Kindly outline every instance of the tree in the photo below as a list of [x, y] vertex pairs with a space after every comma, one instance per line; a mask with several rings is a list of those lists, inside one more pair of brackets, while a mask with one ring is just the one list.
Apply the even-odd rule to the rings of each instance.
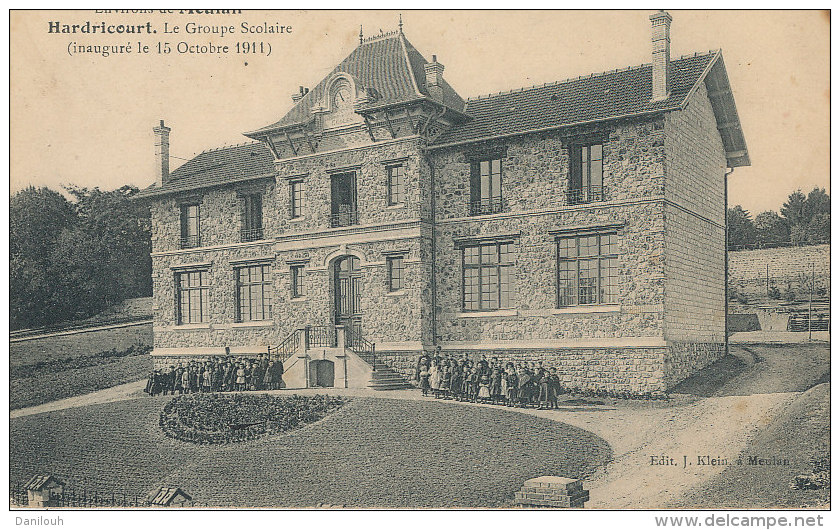
[[57, 303], [59, 299], [57, 277], [60, 272], [55, 270], [50, 260], [62, 231], [76, 222], [77, 218], [72, 204], [62, 195], [47, 188], [29, 187], [12, 195], [10, 199], [9, 221], [10, 225], [10, 273], [9, 282], [10, 324], [13, 329], [44, 325], [64, 318], [64, 307]]
[[754, 223], [756, 236], [756, 242], [763, 245], [788, 242], [790, 239], [790, 229], [784, 219], [774, 211], [766, 211], [756, 215]]
[[739, 204], [734, 207], [729, 209], [727, 213], [728, 243], [730, 248], [740, 247], [753, 244], [755, 241], [755, 227], [750, 217], [749, 212], [743, 209]]
[[824, 189], [816, 187], [808, 194], [805, 204], [805, 220], [808, 224], [813, 220], [815, 216], [822, 214], [830, 214], [830, 198]]
[[830, 241], [830, 213], [826, 212], [822, 212], [817, 214], [811, 219], [806, 228], [806, 239], [808, 243], [822, 243]]
[[126, 298], [151, 295], [151, 290], [150, 225], [148, 208], [140, 206], [130, 198], [139, 190], [131, 186], [124, 186], [116, 190], [104, 192], [96, 188], [91, 189], [76, 187], [65, 188], [76, 200], [76, 208], [79, 219], [79, 227], [86, 235], [86, 239], [102, 241], [98, 257], [108, 265], [107, 273], [116, 282], [105, 299], [108, 304], [117, 303]]
[[806, 209], [805, 205], [807, 198], [799, 189], [789, 195], [787, 202], [784, 202], [780, 210], [781, 215], [785, 220], [791, 229], [795, 226], [803, 224], [803, 221], [807, 222], [806, 217]]
[[28, 188], [12, 196], [10, 203], [10, 302], [11, 324], [13, 328], [40, 326], [92, 315], [127, 298], [150, 295], [151, 290], [150, 226], [148, 209], [140, 207], [129, 198], [137, 192], [136, 188], [126, 186], [114, 191], [73, 187], [65, 188], [75, 201], [71, 203], [60, 194], [46, 188]]

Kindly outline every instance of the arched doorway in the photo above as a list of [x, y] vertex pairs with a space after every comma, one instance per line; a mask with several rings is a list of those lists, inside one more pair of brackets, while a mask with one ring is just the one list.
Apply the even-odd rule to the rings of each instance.
[[346, 330], [351, 330], [359, 337], [361, 333], [361, 300], [362, 272], [359, 258], [352, 256], [347, 256], [337, 260], [334, 265], [334, 291], [335, 295], [334, 306], [334, 320], [336, 325], [344, 325]]
[[314, 360], [309, 363], [310, 374], [309, 375], [310, 385], [317, 387], [334, 387], [335, 373], [335, 366], [333, 362], [328, 360]]

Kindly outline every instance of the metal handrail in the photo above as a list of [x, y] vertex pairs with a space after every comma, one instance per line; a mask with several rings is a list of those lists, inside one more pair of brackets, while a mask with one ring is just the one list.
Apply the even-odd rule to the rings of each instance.
[[195, 248], [200, 246], [200, 236], [196, 235], [191, 236], [185, 236], [180, 238], [180, 248], [183, 249], [191, 248]]
[[330, 227], [340, 227], [354, 225], [359, 223], [358, 210], [354, 209], [332, 214], [330, 218]]
[[570, 188], [567, 192], [567, 202], [569, 205], [584, 204], [594, 202], [598, 202], [606, 200], [605, 197], [604, 186], [589, 186], [575, 189]]
[[375, 344], [365, 339], [353, 329], [349, 327], [345, 329], [345, 345], [354, 353], [370, 365], [371, 365], [374, 371], [376, 370], [376, 355]]
[[251, 242], [261, 240], [263, 239], [263, 229], [261, 226], [260, 228], [246, 229], [241, 230], [240, 236], [241, 242]]
[[291, 332], [282, 343], [276, 346], [268, 346], [268, 352], [269, 358], [279, 362], [283, 362], [295, 354], [299, 349], [300, 343], [301, 329], [298, 329]]
[[334, 325], [322, 325], [320, 326], [306, 326], [303, 330], [305, 349], [309, 349], [313, 347], [320, 347], [329, 348], [336, 347], [336, 334]]
[[478, 215], [482, 215], [500, 213], [506, 211], [508, 209], [506, 200], [500, 197], [496, 198], [475, 200], [470, 203], [470, 216]]

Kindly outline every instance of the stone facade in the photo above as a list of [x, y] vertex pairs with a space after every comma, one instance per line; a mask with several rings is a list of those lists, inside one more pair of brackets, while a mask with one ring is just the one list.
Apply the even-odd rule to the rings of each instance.
[[[322, 109], [314, 119], [313, 135], [301, 125], [257, 135], [270, 146], [275, 158], [273, 177], [164, 195], [152, 199], [155, 355], [162, 364], [187, 356], [261, 353], [304, 326], [334, 325], [336, 321], [336, 262], [353, 255], [360, 265], [359, 308], [363, 337], [376, 344], [378, 359], [411, 379], [419, 352], [438, 348], [456, 355], [497, 357], [504, 362], [538, 362], [558, 367], [564, 387], [638, 394], [665, 391], [724, 353], [724, 173], [728, 162], [705, 83], [700, 83], [683, 108], [609, 120], [454, 145], [434, 145], [435, 136], [467, 119], [450, 109], [424, 105], [368, 114], [340, 127], [327, 127]], [[615, 234], [616, 299], [606, 303], [560, 307], [558, 289], [558, 238], [595, 233]], [[463, 246], [501, 240], [511, 243], [511, 304], [496, 311], [468, 311], [464, 309]], [[236, 269], [251, 262], [269, 265], [272, 313], [264, 322], [237, 322]], [[582, 202], [570, 200], [573, 148], [594, 138], [602, 146], [603, 196]], [[200, 324], [178, 325], [175, 274], [195, 268], [208, 271], [210, 316]], [[475, 160], [491, 156], [501, 161], [501, 194], [505, 205], [494, 213], [471, 215], [471, 178]], [[345, 226], [332, 226], [333, 175], [350, 171], [355, 173], [357, 220]], [[240, 195], [262, 193], [263, 239], [241, 244]], [[180, 203], [200, 203], [200, 247], [180, 250]], [[388, 165], [403, 164], [405, 197], [398, 205], [388, 203]], [[387, 259], [396, 256], [404, 258], [404, 287], [392, 293], [387, 284]], [[303, 182], [302, 215], [292, 217], [292, 182]], [[291, 267], [302, 267], [304, 296], [292, 297]], [[320, 90], [327, 95], [333, 82], [328, 79]]]

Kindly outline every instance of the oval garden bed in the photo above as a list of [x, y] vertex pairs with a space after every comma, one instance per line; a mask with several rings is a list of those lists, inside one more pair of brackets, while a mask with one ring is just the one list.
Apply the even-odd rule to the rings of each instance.
[[341, 397], [321, 395], [309, 396], [280, 396], [261, 394], [190, 394], [178, 396], [166, 404], [160, 415], [159, 424], [166, 435], [177, 440], [201, 444], [222, 444], [256, 439], [265, 435], [285, 432], [319, 420], [343, 406], [347, 400]]

